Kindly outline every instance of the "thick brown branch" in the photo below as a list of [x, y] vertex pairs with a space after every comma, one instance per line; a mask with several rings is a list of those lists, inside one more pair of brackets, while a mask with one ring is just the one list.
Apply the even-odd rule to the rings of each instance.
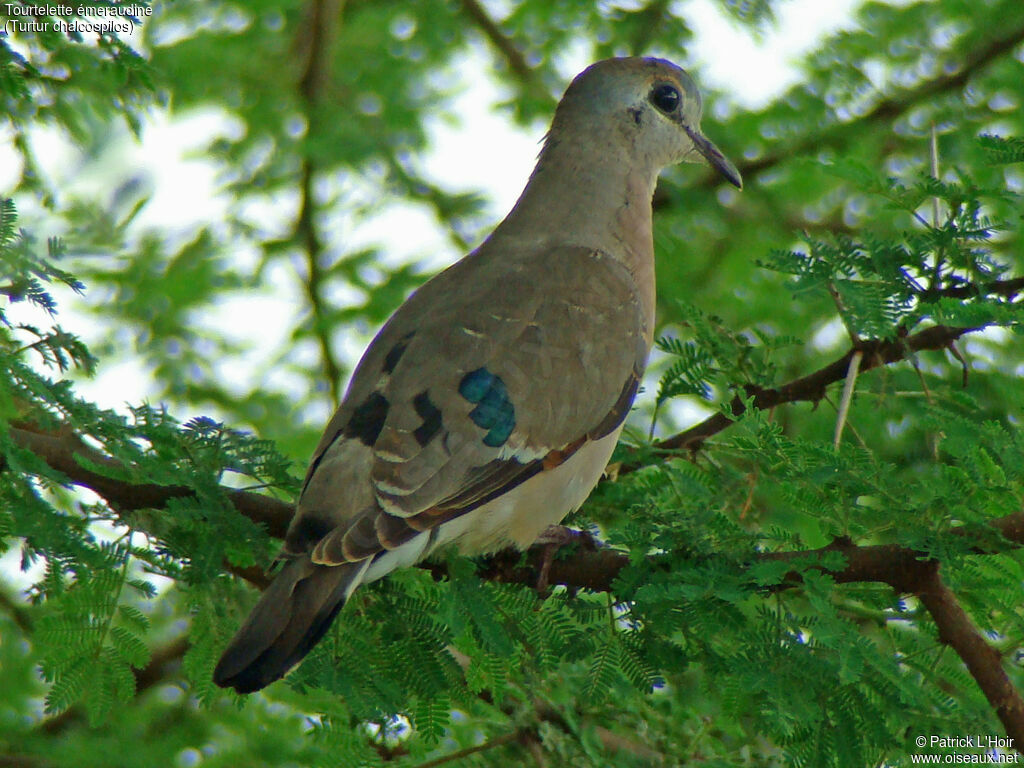
[[[824, 548], [802, 552], [784, 552], [762, 553], [753, 557], [751, 563], [766, 561], [788, 562], [825, 571], [838, 583], [880, 582], [888, 584], [900, 593], [917, 595], [937, 625], [940, 640], [954, 649], [994, 709], [1015, 745], [1024, 745], [1024, 703], [1005, 673], [998, 653], [986, 643], [952, 593], [939, 578], [939, 564], [923, 553], [895, 545], [857, 546], [848, 541], [839, 540]], [[554, 561], [548, 574], [549, 582], [575, 588], [610, 590], [616, 578], [631, 563], [627, 554], [611, 551], [581, 549], [568, 558]], [[524, 557], [512, 552], [500, 553], [484, 561], [482, 573], [485, 578], [532, 585], [537, 583], [545, 556], [545, 547], [533, 547]], [[1001, 546], [991, 543], [979, 551], [996, 551], [1001, 548], [1024, 545], [1024, 512], [993, 521], [992, 527], [1006, 539]], [[813, 563], [836, 553], [841, 554], [846, 564], [840, 571], [830, 571]], [[778, 588], [799, 584], [801, 577], [795, 570], [788, 574]], [[979, 533], [975, 527], [952, 530], [954, 536], [974, 536]]]
[[[72, 484], [90, 489], [102, 497], [113, 507], [123, 512], [149, 508], [164, 508], [171, 499], [193, 497], [196, 491], [186, 486], [167, 486], [145, 483], [135, 483], [106, 476], [86, 467], [83, 461], [106, 468], [114, 475], [123, 475], [126, 469], [120, 463], [93, 450], [72, 436], [60, 436], [11, 427], [10, 434], [15, 444], [32, 452], [44, 460], [49, 466], [65, 475]], [[245, 491], [225, 489], [226, 495], [237, 511], [254, 522], [264, 526], [269, 534], [279, 538], [283, 536], [293, 512], [291, 504], [267, 496]]]
[[[837, 552], [844, 556], [846, 564], [842, 570], [829, 572], [836, 583], [885, 582], [904, 594], [916, 591], [918, 571], [925, 554], [893, 544], [859, 546], [841, 540], [821, 549], [802, 551], [765, 552], [754, 556], [749, 562], [772, 561], [802, 563], [813, 562]], [[581, 547], [568, 556], [557, 558], [550, 562], [549, 583], [575, 589], [611, 591], [615, 581], [631, 561], [626, 553], [610, 549], [592, 549]], [[993, 520], [984, 527], [974, 525], [955, 528], [948, 535], [969, 540], [972, 553], [985, 554], [1003, 552], [1024, 546], [1024, 511]], [[547, 552], [545, 545], [531, 547], [525, 554], [510, 550], [504, 550], [481, 560], [478, 571], [483, 577], [491, 580], [536, 586]], [[443, 564], [428, 565], [427, 568], [438, 577], [446, 571]], [[786, 578], [789, 583], [800, 582], [795, 571]], [[657, 565], [658, 559], [652, 557], [652, 564]]]
[[940, 641], [951, 647], [964, 663], [998, 716], [1018, 752], [1024, 753], [1024, 703], [1007, 676], [998, 653], [985, 640], [968, 616], [954, 595], [942, 581], [937, 562], [927, 572], [915, 592], [936, 623]]

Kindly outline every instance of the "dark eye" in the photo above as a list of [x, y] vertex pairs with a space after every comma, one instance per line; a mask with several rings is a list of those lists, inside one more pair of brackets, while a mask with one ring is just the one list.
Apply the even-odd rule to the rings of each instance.
[[668, 114], [674, 111], [679, 105], [681, 98], [679, 91], [675, 86], [667, 83], [663, 83], [654, 86], [649, 96], [649, 101], [658, 109], [664, 113]]

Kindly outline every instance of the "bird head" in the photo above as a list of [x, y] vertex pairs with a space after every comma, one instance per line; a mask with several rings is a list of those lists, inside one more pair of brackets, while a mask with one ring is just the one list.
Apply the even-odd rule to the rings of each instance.
[[654, 171], [681, 162], [705, 162], [738, 189], [742, 183], [738, 170], [701, 131], [702, 99], [694, 81], [683, 69], [663, 59], [631, 57], [607, 59], [593, 64], [577, 76], [568, 88], [557, 109], [551, 132], [552, 139], [569, 130], [576, 136], [590, 132], [594, 140], [612, 147], [626, 147], [633, 155], [632, 160], [651, 166]]

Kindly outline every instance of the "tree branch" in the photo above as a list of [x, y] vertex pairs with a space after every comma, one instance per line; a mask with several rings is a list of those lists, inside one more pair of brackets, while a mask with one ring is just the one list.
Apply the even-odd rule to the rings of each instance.
[[450, 216], [445, 209], [444, 191], [430, 181], [416, 175], [404, 166], [394, 151], [385, 150], [384, 158], [392, 175], [401, 184], [406, 198], [424, 203], [430, 207], [439, 224], [447, 230], [448, 238], [456, 250], [461, 253], [468, 253], [472, 248], [472, 243], [464, 237], [452, 223]]
[[[901, 339], [894, 340], [878, 339], [864, 341], [853, 347], [841, 357], [817, 371], [776, 388], [763, 389], [747, 385], [745, 389], [747, 397], [752, 397], [755, 408], [766, 410], [782, 404], [804, 401], [816, 402], [822, 398], [828, 385], [845, 379], [853, 356], [857, 353], [863, 354], [859, 369], [861, 374], [873, 368], [901, 361], [919, 351], [945, 348], [961, 336], [982, 329], [977, 327], [952, 327], [936, 325]], [[735, 422], [720, 412], [674, 436], [655, 443], [653, 447], [661, 451], [696, 450], [707, 439], [731, 426]], [[747, 410], [743, 400], [737, 395], [729, 405], [735, 419]], [[618, 474], [628, 473], [640, 468], [639, 464], [626, 462]]]
[[1024, 754], [1024, 703], [1007, 676], [998, 653], [984, 639], [953, 594], [941, 579], [938, 563], [929, 563], [928, 569], [922, 569], [922, 579], [915, 592], [936, 623], [939, 640], [953, 649], [964, 663], [998, 716], [1017, 751]]
[[[999, 654], [988, 644], [974, 626], [954, 595], [941, 581], [938, 562], [921, 552], [895, 545], [856, 546], [848, 540], [838, 540], [818, 550], [760, 553], [751, 558], [750, 564], [765, 561], [800, 563], [802, 567], [838, 552], [847, 561], [844, 568], [834, 571], [815, 565], [808, 566], [829, 574], [836, 583], [882, 582], [887, 584], [899, 593], [917, 595], [938, 628], [939, 639], [957, 653], [997, 714], [1017, 750], [1024, 754], [1024, 703], [1004, 671]], [[581, 549], [566, 559], [557, 559], [550, 564], [549, 583], [610, 592], [616, 578], [631, 563], [628, 554], [607, 549], [592, 551]], [[483, 578], [534, 586], [544, 566], [545, 547], [533, 547], [523, 557], [520, 553], [505, 551], [486, 559], [481, 570]], [[992, 521], [991, 527], [1006, 540], [1002, 545], [992, 543], [972, 549], [987, 553], [1024, 545], [1024, 512]], [[796, 586], [803, 578], [795, 570], [788, 574], [773, 590]], [[961, 537], [978, 534], [976, 527], [951, 530], [951, 535]]]
[[998, 295], [1010, 299], [1016, 297], [1024, 288], [1024, 277], [1003, 280], [998, 280], [980, 284], [970, 283], [964, 283], [947, 287], [940, 290], [925, 290], [920, 293], [920, 300], [925, 301], [932, 301], [944, 297], [963, 299], [987, 295]]
[[[335, 358], [331, 343], [329, 313], [325, 305], [323, 287], [326, 277], [322, 262], [326, 252], [315, 222], [316, 206], [313, 185], [317, 169], [308, 147], [302, 161], [300, 186], [301, 204], [294, 235], [302, 242], [306, 254], [307, 272], [304, 288], [312, 311], [312, 332], [319, 345], [325, 377], [328, 381], [332, 409], [340, 402], [341, 367]], [[306, 24], [300, 25], [301, 39], [308, 42], [305, 53], [305, 66], [298, 84], [310, 136], [315, 137], [320, 131], [319, 106], [323, 89], [330, 76], [330, 49], [341, 14], [342, 0], [312, 0], [307, 7]]]
[[[84, 462], [105, 467], [114, 475], [123, 475], [127, 470], [121, 463], [94, 450], [70, 434], [61, 436], [29, 430], [23, 427], [9, 427], [9, 434], [15, 444], [36, 454], [52, 468], [65, 475], [70, 483], [94, 491], [119, 511], [130, 511], [147, 508], [164, 508], [171, 499], [193, 497], [195, 490], [186, 486], [168, 486], [146, 483], [135, 483], [106, 476], [87, 468]], [[251, 492], [224, 488], [225, 495], [237, 511], [257, 524], [265, 526], [268, 534], [282, 539], [293, 512], [292, 504], [268, 496]]]
[[445, 765], [472, 755], [519, 741], [529, 733], [529, 729], [520, 729], [497, 737], [478, 745], [460, 750], [420, 764], [417, 768], [434, 768], [438, 766]]
[[461, 0], [461, 4], [465, 13], [480, 30], [494, 47], [502, 54], [510, 69], [524, 85], [531, 87], [536, 86], [535, 73], [513, 41], [502, 32], [497, 24], [477, 0]]
[[[827, 546], [813, 550], [756, 553], [748, 561], [750, 565], [763, 561], [808, 563], [839, 552], [847, 563], [841, 571], [828, 571], [836, 583], [885, 582], [901, 592], [910, 593], [916, 591], [917, 569], [927, 554], [893, 544], [858, 546], [847, 540], [840, 539]], [[628, 553], [606, 548], [593, 549], [580, 547], [567, 556], [550, 560], [549, 584], [598, 591], [613, 591], [614, 582], [631, 561]], [[504, 550], [479, 560], [478, 571], [482, 578], [495, 581], [535, 586], [548, 555], [547, 545], [536, 545], [526, 551]], [[970, 541], [970, 551], [975, 554], [994, 554], [1024, 547], [1024, 511], [989, 521], [984, 526], [966, 525], [952, 529], [948, 535]], [[439, 578], [447, 573], [445, 563], [427, 563], [422, 566]], [[797, 571], [786, 575], [784, 586], [793, 586], [801, 580]], [[649, 562], [658, 568], [661, 558], [652, 555]]]

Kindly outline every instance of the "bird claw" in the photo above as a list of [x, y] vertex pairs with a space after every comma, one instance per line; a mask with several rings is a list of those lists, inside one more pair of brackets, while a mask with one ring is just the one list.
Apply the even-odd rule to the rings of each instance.
[[536, 589], [539, 595], [544, 596], [549, 592], [550, 582], [550, 570], [556, 554], [561, 548], [573, 544], [577, 544], [583, 548], [595, 551], [598, 547], [598, 541], [587, 531], [579, 531], [559, 525], [551, 525], [542, 532], [535, 542], [535, 546], [540, 546], [543, 550], [542, 559]]

